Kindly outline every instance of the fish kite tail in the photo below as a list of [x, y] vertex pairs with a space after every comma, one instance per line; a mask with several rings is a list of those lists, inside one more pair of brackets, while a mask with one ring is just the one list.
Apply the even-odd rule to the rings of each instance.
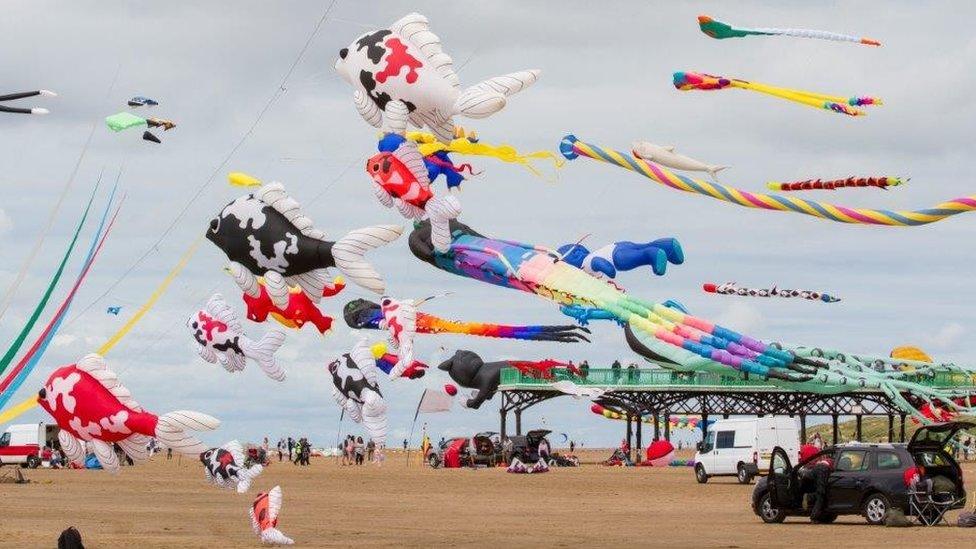
[[249, 356], [258, 362], [259, 365], [268, 377], [276, 381], [284, 381], [286, 375], [285, 371], [280, 365], [276, 363], [275, 354], [279, 348], [283, 345], [286, 337], [284, 333], [278, 330], [270, 330], [258, 341], [252, 344], [248, 350]]
[[336, 268], [341, 271], [344, 275], [362, 287], [381, 295], [385, 289], [385, 281], [372, 265], [365, 259], [365, 253], [394, 241], [402, 234], [403, 227], [398, 225], [377, 225], [354, 230], [349, 233], [336, 242], [332, 248]]
[[213, 431], [221, 424], [219, 420], [209, 415], [194, 411], [180, 410], [161, 415], [158, 419], [154, 434], [157, 439], [167, 447], [183, 454], [190, 455], [198, 454], [206, 450], [206, 446], [197, 439], [186, 434], [184, 430], [203, 431]]
[[253, 480], [259, 476], [263, 471], [263, 467], [259, 462], [250, 467], [240, 469], [240, 480], [237, 486], [237, 492], [242, 494], [247, 492], [249, 490]]

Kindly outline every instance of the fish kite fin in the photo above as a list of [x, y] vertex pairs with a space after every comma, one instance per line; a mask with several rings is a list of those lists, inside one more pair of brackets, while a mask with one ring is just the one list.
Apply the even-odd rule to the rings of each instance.
[[167, 447], [181, 453], [189, 455], [198, 454], [206, 450], [205, 445], [198, 440], [185, 434], [185, 430], [204, 431], [214, 430], [220, 425], [220, 421], [213, 417], [199, 412], [182, 410], [171, 412], [159, 417], [155, 430], [155, 437]]
[[403, 227], [398, 225], [376, 225], [351, 231], [335, 243], [332, 249], [336, 267], [347, 277], [360, 286], [379, 294], [383, 294], [385, 290], [385, 280], [366, 259], [364, 254], [370, 250], [375, 249], [396, 240], [403, 233]]
[[284, 342], [286, 337], [283, 332], [276, 330], [270, 330], [258, 341], [251, 344], [248, 350], [248, 355], [256, 361], [268, 377], [279, 382], [284, 381], [286, 374], [284, 369], [276, 362], [274, 354], [281, 346]]

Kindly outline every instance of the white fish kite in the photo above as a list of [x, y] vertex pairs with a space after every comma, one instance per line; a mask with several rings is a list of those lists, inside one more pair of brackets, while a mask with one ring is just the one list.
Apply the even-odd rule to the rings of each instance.
[[388, 133], [404, 134], [408, 121], [418, 128], [426, 126], [443, 142], [448, 143], [455, 137], [455, 115], [478, 119], [487, 117], [505, 107], [508, 97], [532, 85], [538, 78], [540, 70], [525, 70], [492, 78], [462, 90], [459, 78], [453, 68], [453, 60], [443, 50], [440, 38], [430, 31], [427, 17], [412, 12], [386, 28], [364, 34], [340, 51], [334, 66], [337, 73], [355, 89], [354, 100], [359, 114], [370, 124]]
[[200, 461], [205, 467], [205, 475], [208, 482], [222, 488], [235, 489], [239, 493], [246, 493], [249, 489], [253, 480], [263, 471], [263, 465], [255, 464], [250, 467], [245, 467], [245, 457], [243, 448], [239, 441], [233, 440], [220, 447], [208, 449], [200, 453]]
[[880, 42], [873, 39], [817, 30], [789, 28], [753, 28], [735, 27], [727, 23], [715, 20], [706, 15], [699, 15], [698, 20], [701, 31], [712, 38], [720, 39], [753, 36], [777, 35], [857, 43], [873, 46], [881, 46]]
[[191, 330], [194, 339], [199, 345], [198, 351], [201, 358], [211, 363], [219, 363], [229, 372], [243, 371], [247, 357], [256, 361], [268, 377], [276, 381], [283, 381], [286, 375], [284, 369], [276, 363], [274, 354], [285, 340], [285, 334], [277, 330], [270, 330], [256, 343], [244, 335], [241, 322], [235, 311], [225, 302], [220, 294], [214, 294], [208, 301], [204, 309], [198, 311], [188, 318], [187, 325]]
[[733, 281], [718, 285], [710, 283], [703, 284], [703, 290], [708, 293], [756, 297], [800, 298], [813, 301], [822, 301], [826, 303], [833, 303], [841, 301], [840, 298], [823, 293], [814, 291], [789, 289], [781, 289], [774, 286], [769, 289], [762, 288], [758, 289], [752, 288], [738, 287]]
[[714, 178], [717, 172], [725, 169], [730, 166], [710, 165], [705, 163], [677, 153], [673, 146], [660, 146], [644, 141], [633, 142], [632, 153], [637, 157], [644, 160], [654, 162], [678, 170], [707, 172]]

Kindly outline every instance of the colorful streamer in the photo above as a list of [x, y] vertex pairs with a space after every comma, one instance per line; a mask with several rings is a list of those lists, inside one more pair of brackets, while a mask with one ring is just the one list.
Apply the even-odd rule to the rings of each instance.
[[638, 173], [665, 186], [682, 191], [706, 196], [748, 208], [794, 212], [832, 221], [845, 223], [896, 226], [918, 226], [940, 221], [952, 216], [976, 210], [976, 194], [953, 199], [925, 209], [896, 211], [876, 209], [854, 208], [780, 195], [751, 193], [740, 189], [677, 174], [661, 166], [612, 149], [608, 149], [578, 140], [574, 135], [568, 135], [561, 141], [560, 150], [565, 157], [571, 160], [581, 156], [609, 163]]
[[850, 177], [843, 179], [825, 181], [820, 179], [781, 183], [782, 182], [768, 182], [767, 186], [770, 190], [782, 192], [812, 190], [833, 190], [841, 188], [858, 187], [875, 187], [886, 191], [888, 187], [899, 186], [909, 181], [898, 177], [880, 176], [882, 177]]
[[874, 39], [842, 34], [833, 32], [807, 29], [787, 28], [754, 28], [736, 27], [724, 22], [715, 20], [706, 15], [699, 15], [698, 19], [700, 30], [705, 34], [716, 39], [736, 38], [750, 36], [768, 36], [775, 35], [856, 43], [873, 46], [881, 46], [880, 42]]
[[855, 108], [860, 106], [881, 105], [881, 99], [869, 96], [842, 97], [772, 86], [760, 83], [694, 72], [674, 72], [673, 77], [673, 83], [676, 88], [683, 91], [694, 90], [707, 91], [730, 88], [736, 88], [750, 90], [785, 99], [809, 106], [853, 116], [860, 116], [868, 114], [863, 110]]
[[37, 306], [18, 335], [0, 360], [0, 374], [6, 371], [12, 361], [36, 323], [49, 300], [62, 275], [76, 244], [82, 229], [86, 221], [98, 187], [96, 183], [84, 211], [67, 249], [57, 269]]

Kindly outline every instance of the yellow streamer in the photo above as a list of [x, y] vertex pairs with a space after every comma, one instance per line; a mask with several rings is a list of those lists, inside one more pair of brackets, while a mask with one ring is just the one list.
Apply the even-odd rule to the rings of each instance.
[[[180, 258], [177, 264], [167, 275], [153, 292], [147, 300], [131, 318], [95, 352], [101, 355], [105, 355], [121, 341], [156, 303], [187, 264], [203, 240], [202, 236], [196, 239]], [[0, 414], [0, 424], [9, 422], [37, 406], [37, 397], [33, 395], [25, 400], [9, 408]]]
[[419, 151], [425, 157], [440, 151], [457, 153], [463, 155], [491, 157], [509, 163], [516, 163], [525, 167], [536, 176], [543, 176], [531, 163], [531, 160], [551, 160], [555, 168], [560, 168], [564, 165], [565, 161], [552, 152], [543, 150], [520, 154], [516, 148], [510, 145], [493, 145], [477, 142], [473, 142], [465, 136], [453, 139], [450, 143], [446, 144], [440, 141], [432, 134], [423, 132], [411, 131], [405, 135], [408, 139], [417, 143]]

